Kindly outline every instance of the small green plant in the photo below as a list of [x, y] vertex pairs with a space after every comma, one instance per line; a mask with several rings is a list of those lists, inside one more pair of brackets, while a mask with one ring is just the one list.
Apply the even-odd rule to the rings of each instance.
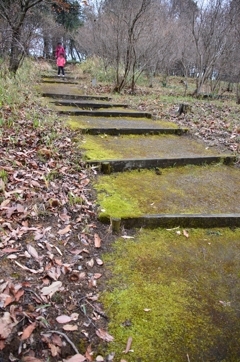
[[6, 183], [8, 179], [8, 174], [6, 170], [2, 169], [0, 169], [0, 180], [1, 178], [3, 182]]
[[77, 204], [81, 204], [79, 205], [83, 204], [84, 199], [83, 201], [82, 197], [75, 195], [71, 192], [69, 192], [68, 195], [69, 204], [72, 206]]

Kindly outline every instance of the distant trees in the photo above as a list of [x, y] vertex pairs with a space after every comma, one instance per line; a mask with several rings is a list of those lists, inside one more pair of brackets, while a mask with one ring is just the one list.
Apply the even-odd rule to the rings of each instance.
[[64, 44], [71, 58], [80, 60], [93, 56], [101, 58], [106, 70], [111, 66], [115, 75], [114, 87], [115, 91], [119, 92], [128, 85], [133, 93], [140, 73], [145, 72], [149, 75], [150, 85], [155, 74], [160, 73], [165, 77], [170, 74], [195, 77], [196, 81], [195, 95], [201, 93], [205, 84], [214, 79], [240, 82], [240, 4], [239, 0], [134, 0], [0, 0], [0, 55], [9, 57], [9, 68], [14, 74], [21, 63], [23, 57], [31, 53], [30, 49], [41, 49], [44, 58], [51, 58], [56, 44], [60, 39]]
[[9, 35], [8, 37], [10, 45], [10, 62], [9, 69], [14, 73], [16, 72], [23, 58], [25, 51], [22, 41], [23, 32], [25, 20], [28, 13], [30, 9], [38, 4], [44, 0], [0, 0], [0, 16], [4, 24]]
[[142, 71], [146, 71], [150, 76], [159, 72], [167, 74], [179, 74], [183, 76], [193, 76], [196, 80], [195, 94], [202, 92], [203, 85], [210, 80], [227, 78], [227, 74], [233, 73], [230, 62], [234, 65], [235, 75], [238, 68], [235, 63], [239, 53], [237, 43], [240, 39], [240, 6], [238, 0], [213, 0], [209, 1], [177, 0], [160, 1], [156, 0], [105, 0], [96, 2], [99, 6], [93, 11], [88, 11], [86, 21], [76, 40], [85, 50], [87, 56], [95, 55], [101, 58], [107, 68], [111, 64], [115, 71], [115, 84], [114, 89], [120, 92], [127, 84], [134, 91], [135, 82]]
[[61, 36], [68, 44], [70, 53], [73, 55], [73, 49], [74, 45], [72, 37], [72, 32], [82, 24], [81, 17], [81, 6], [79, 1], [73, 0], [0, 0], [0, 48], [1, 56], [9, 56], [9, 70], [15, 74], [24, 57], [29, 54], [29, 50], [33, 41], [35, 48], [43, 44], [43, 54], [46, 58], [50, 58], [53, 52], [53, 48]]

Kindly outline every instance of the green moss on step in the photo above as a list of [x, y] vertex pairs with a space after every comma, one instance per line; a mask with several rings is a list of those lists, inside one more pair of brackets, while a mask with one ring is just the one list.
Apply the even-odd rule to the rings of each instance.
[[[146, 170], [126, 172], [121, 174], [103, 175], [99, 177], [95, 187], [98, 192], [98, 201], [101, 207], [106, 210], [106, 214], [118, 217], [133, 217], [142, 214], [178, 214], [182, 213], [186, 214], [197, 213], [240, 213], [239, 170], [233, 167], [217, 164], [219, 165], [201, 166], [189, 166], [165, 169], [161, 170], [161, 175], [157, 175], [155, 170]], [[124, 210], [113, 201], [117, 193], [118, 200], [124, 200]]]
[[[209, 230], [195, 229], [188, 230], [189, 238], [185, 237], [181, 229], [167, 230], [158, 229], [153, 231], [142, 231], [132, 240], [125, 240], [121, 238], [115, 242], [112, 254], [105, 255], [105, 264], [111, 273], [112, 278], [109, 282], [107, 290], [103, 297], [104, 307], [110, 317], [109, 332], [114, 337], [114, 341], [109, 346], [109, 351], [116, 351], [116, 360], [125, 359], [129, 362], [139, 361], [144, 362], [176, 362], [189, 361], [235, 362], [239, 361], [240, 349], [240, 326], [239, 321], [240, 299], [240, 230], [218, 229]], [[131, 350], [127, 356], [123, 353], [129, 336], [133, 339]]]

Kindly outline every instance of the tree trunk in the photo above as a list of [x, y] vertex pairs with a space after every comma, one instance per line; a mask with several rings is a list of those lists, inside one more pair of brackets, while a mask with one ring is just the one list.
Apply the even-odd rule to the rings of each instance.
[[13, 30], [11, 45], [10, 58], [10, 63], [9, 68], [10, 72], [16, 73], [22, 59], [23, 54], [23, 50], [20, 43], [21, 35], [20, 28], [17, 28]]

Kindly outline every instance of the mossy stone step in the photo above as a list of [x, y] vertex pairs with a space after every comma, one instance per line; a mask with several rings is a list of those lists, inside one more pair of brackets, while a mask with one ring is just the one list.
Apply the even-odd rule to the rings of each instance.
[[100, 164], [107, 161], [111, 166], [113, 171], [124, 171], [127, 169], [141, 168], [140, 166], [149, 168], [152, 162], [152, 167], [156, 167], [159, 159], [159, 164], [166, 165], [173, 166], [174, 162], [186, 164], [186, 162], [199, 164], [213, 162], [217, 162], [224, 160], [230, 163], [234, 161], [235, 157], [224, 153], [220, 154], [217, 148], [208, 148], [202, 142], [198, 141], [187, 135], [182, 136], [174, 135], [133, 135], [109, 136], [105, 134], [97, 136], [85, 135], [81, 147], [84, 151], [87, 162], [94, 164]]
[[110, 103], [96, 102], [92, 102], [85, 100], [61, 100], [57, 101], [50, 102], [53, 103], [59, 106], [69, 106], [76, 107], [81, 109], [85, 109], [110, 108], [116, 108], [120, 107], [121, 108], [126, 108], [129, 106], [126, 104]]
[[42, 96], [45, 97], [56, 99], [60, 99], [79, 100], [92, 100], [107, 101], [111, 101], [112, 98], [111, 98], [107, 96], [86, 95], [73, 94], [55, 93], [44, 92], [43, 91]]
[[73, 80], [70, 78], [63, 76], [65, 77], [59, 77], [55, 79], [51, 80], [53, 79], [42, 79], [41, 82], [44, 83], [51, 83], [49, 84], [53, 83], [56, 84], [60, 83], [71, 84], [78, 84], [78, 82], [74, 80]]
[[[192, 157], [164, 158], [160, 158], [152, 159], [148, 158], [142, 159], [131, 159], [115, 160], [93, 161], [86, 161], [87, 164], [91, 166], [97, 166], [99, 171], [105, 174], [109, 174], [113, 172], [122, 172], [131, 170], [142, 169], [163, 168], [183, 166], [190, 165], [207, 165], [221, 162], [226, 165], [232, 164], [236, 161], [236, 157], [232, 155], [225, 156], [221, 155], [219, 156], [204, 156], [198, 157], [194, 156]], [[162, 172], [160, 171], [156, 169], [156, 172]]]
[[167, 134], [178, 134], [180, 135], [189, 131], [185, 128], [179, 128], [175, 123], [168, 121], [148, 119], [148, 118], [119, 117], [108, 117], [78, 116], [74, 116], [72, 115], [64, 119], [72, 128], [77, 129], [81, 129], [83, 133], [93, 134], [95, 135], [96, 133], [100, 134], [119, 135], [124, 134], [128, 135], [135, 134], [157, 134], [157, 135], [162, 133]]
[[129, 227], [139, 227], [143, 226], [150, 227], [174, 227], [178, 226], [191, 227], [207, 227], [240, 226], [240, 204], [239, 181], [239, 169], [233, 166], [227, 166], [220, 164], [215, 165], [206, 165], [201, 167], [191, 165], [180, 167], [162, 169], [160, 174], [153, 170], [129, 171], [122, 173], [107, 175], [99, 175], [94, 187], [97, 191], [99, 208], [99, 219], [103, 222], [108, 222], [113, 218], [118, 218], [122, 220], [124, 226]]
[[107, 111], [97, 110], [99, 111], [91, 110], [77, 110], [71, 109], [73, 110], [58, 110], [58, 114], [80, 116], [84, 115], [85, 116], [104, 117], [128, 117], [143, 118], [143, 117], [151, 119], [152, 117], [151, 113], [145, 112], [126, 111], [118, 110], [111, 110]]
[[[129, 217], [118, 218], [119, 223], [119, 227], [125, 227], [126, 229], [141, 228], [146, 228], [150, 229], [159, 228], [172, 228], [176, 227], [189, 228], [205, 228], [228, 227], [240, 227], [240, 212], [235, 214], [176, 214], [172, 215], [170, 214], [166, 215], [164, 214], [144, 215], [137, 217]], [[100, 216], [99, 220], [103, 223], [111, 224], [113, 218], [105, 216]]]
[[102, 134], [114, 136], [125, 135], [155, 135], [166, 134], [173, 135], [171, 134], [177, 135], [181, 135], [188, 132], [188, 129], [184, 128], [180, 129], [170, 128], [137, 128], [133, 129], [129, 128], [105, 128], [101, 127], [103, 128], [82, 128], [82, 132], [83, 134], [96, 135], [104, 135]]

